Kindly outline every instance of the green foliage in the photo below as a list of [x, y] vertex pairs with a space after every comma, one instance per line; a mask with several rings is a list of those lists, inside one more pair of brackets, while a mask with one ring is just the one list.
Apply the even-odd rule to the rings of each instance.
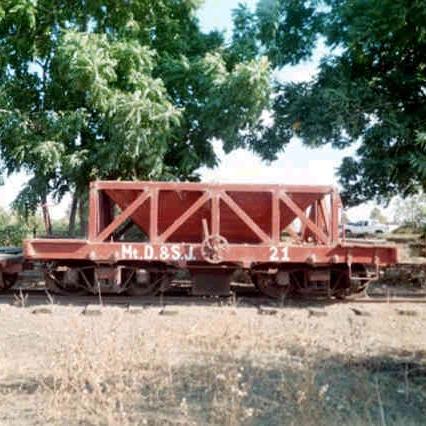
[[33, 236], [33, 230], [37, 228], [36, 221], [34, 217], [27, 221], [16, 215], [12, 215], [8, 212], [3, 209], [0, 209], [0, 246], [14, 246], [18, 247], [22, 245], [22, 241], [26, 238]]
[[[20, 215], [17, 210], [12, 213], [0, 208], [0, 246], [13, 246], [20, 247], [24, 239], [45, 235], [45, 230], [42, 218], [39, 212], [34, 212], [33, 214], [29, 214], [28, 210], [24, 209], [26, 216]], [[68, 222], [64, 219], [53, 221], [53, 234], [57, 237], [69, 237], [68, 228]]]
[[24, 169], [34, 175], [16, 202], [17, 209], [31, 213], [49, 194], [59, 199], [69, 190], [81, 195], [89, 181], [96, 178], [115, 179], [197, 179], [196, 170], [202, 165], [213, 166], [218, 162], [210, 143], [213, 138], [222, 138], [228, 151], [247, 144], [246, 135], [254, 131], [260, 115], [269, 102], [270, 88], [270, 70], [268, 61], [254, 52], [243, 55], [240, 42], [227, 46], [222, 35], [216, 32], [203, 33], [200, 29], [195, 13], [201, 2], [197, 0], [170, 0], [121, 2], [117, 0], [60, 0], [3, 0], [0, 7], [0, 152], [4, 170], [8, 173]]
[[242, 60], [253, 60], [258, 54], [259, 47], [258, 36], [258, 27], [255, 13], [250, 10], [245, 4], [239, 4], [237, 8], [232, 12], [233, 22], [233, 34], [231, 48], [229, 49], [230, 59], [234, 62], [238, 62]]
[[295, 63], [309, 56], [319, 37], [323, 39], [332, 53], [321, 61], [317, 77], [310, 82], [297, 84], [276, 84], [273, 100], [274, 123], [272, 128], [259, 126], [258, 131], [248, 134], [246, 142], [265, 158], [272, 159], [295, 136], [299, 136], [307, 146], [315, 147], [330, 143], [337, 148], [344, 148], [356, 142], [361, 142], [355, 158], [345, 158], [339, 170], [340, 180], [345, 190], [343, 195], [347, 204], [352, 205], [370, 199], [388, 199], [394, 195], [415, 193], [426, 186], [426, 91], [426, 5], [425, 1], [385, 0], [326, 0], [320, 1], [259, 0], [256, 15], [250, 19], [258, 30], [248, 29], [247, 38], [254, 32], [259, 52], [267, 53], [272, 63], [278, 68], [289, 63]]
[[276, 66], [280, 66], [288, 64], [296, 64], [301, 60], [309, 57], [316, 41], [317, 35], [321, 28], [323, 15], [318, 6], [320, 2], [316, 0], [259, 0], [256, 12], [258, 23], [258, 37], [272, 63]]
[[20, 224], [12, 224], [6, 225], [0, 224], [0, 246], [15, 247], [20, 247], [24, 239], [31, 236], [31, 232], [26, 226], [24, 227]]
[[162, 160], [167, 149], [167, 141], [172, 136], [173, 127], [179, 125], [179, 112], [169, 100], [162, 81], [152, 77], [154, 65], [153, 52], [135, 41], [110, 43], [105, 35], [67, 32], [60, 44], [57, 59], [60, 68], [58, 72], [57, 84], [80, 91], [82, 97], [86, 96], [87, 108], [97, 112], [97, 116], [106, 137], [103, 144], [98, 140], [90, 140], [85, 149], [91, 154], [95, 154], [100, 167], [97, 177], [108, 176], [118, 176], [122, 178], [160, 178], [163, 173]]
[[[217, 159], [210, 143], [213, 138], [222, 138], [226, 152], [245, 146], [272, 161], [293, 136], [299, 136], [307, 146], [316, 147], [331, 143], [334, 148], [345, 148], [358, 141], [359, 146], [355, 158], [345, 158], [339, 170], [344, 199], [350, 206], [369, 199], [385, 200], [396, 194], [408, 195], [426, 187], [426, 58], [426, 5], [423, 1], [385, 0], [259, 0], [255, 11], [241, 4], [233, 13], [234, 31], [229, 44], [219, 32], [202, 33], [195, 14], [200, 4], [199, 0], [136, 0], [125, 4], [117, 0], [100, 1], [4, 0], [0, 6], [0, 152], [5, 172], [26, 170], [35, 176], [17, 199], [16, 206], [31, 213], [49, 194], [59, 199], [70, 190], [81, 195], [91, 179], [196, 179], [199, 166], [216, 166]], [[307, 59], [321, 37], [332, 52], [321, 63], [317, 77], [309, 82], [297, 84], [276, 83], [271, 89], [270, 64], [277, 69]], [[273, 126], [258, 121], [262, 112], [269, 107], [273, 110]]]

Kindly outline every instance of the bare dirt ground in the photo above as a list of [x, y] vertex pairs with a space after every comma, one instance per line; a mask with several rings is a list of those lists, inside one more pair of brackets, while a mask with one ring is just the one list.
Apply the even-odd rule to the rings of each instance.
[[186, 299], [169, 297], [164, 299], [140, 300], [113, 297], [104, 299], [101, 307], [95, 297], [48, 300], [44, 295], [9, 293], [0, 297], [0, 425], [170, 424], [191, 425], [219, 424], [238, 425], [319, 425], [324, 424], [415, 425], [426, 424], [426, 303], [392, 303], [389, 298], [358, 303], [291, 302], [272, 304], [259, 299]]

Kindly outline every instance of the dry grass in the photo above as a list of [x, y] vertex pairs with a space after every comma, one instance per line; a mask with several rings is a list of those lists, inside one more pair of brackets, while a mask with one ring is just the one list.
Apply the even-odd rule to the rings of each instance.
[[[26, 330], [37, 329], [42, 323], [44, 344], [49, 345], [43, 357], [44, 363], [35, 370], [25, 372], [8, 387], [4, 378], [10, 377], [10, 369], [0, 363], [0, 396], [3, 402], [22, 399], [32, 415], [20, 424], [115, 425], [137, 424], [226, 425], [254, 424], [265, 425], [294, 425], [375, 424], [379, 425], [422, 424], [426, 415], [426, 360], [419, 343], [397, 351], [398, 341], [394, 347], [385, 340], [386, 351], [380, 342], [374, 345], [365, 331], [378, 316], [373, 311], [373, 318], [356, 318], [351, 313], [332, 307], [326, 310], [328, 316], [310, 318], [305, 311], [280, 309], [275, 316], [260, 316], [254, 309], [232, 308], [184, 308], [177, 308], [174, 317], [160, 316], [157, 308], [141, 310], [133, 315], [123, 309], [102, 308], [100, 317], [86, 317], [72, 310], [57, 309], [50, 317], [30, 315], [29, 309], [21, 309], [25, 318], [34, 321]], [[393, 312], [384, 311], [381, 316], [404, 331], [410, 319], [401, 316], [401, 324], [393, 321]], [[424, 324], [423, 311], [417, 321]]]
[[[258, 333], [245, 337], [250, 340], [241, 353], [239, 341], [243, 336], [237, 331], [227, 331], [226, 323], [235, 318], [222, 318], [222, 335], [206, 335], [194, 332], [181, 342], [161, 341], [151, 344], [148, 337], [130, 331], [124, 341], [120, 336], [120, 318], [111, 319], [100, 329], [96, 326], [77, 330], [72, 340], [58, 351], [57, 361], [52, 370], [52, 377], [44, 383], [51, 400], [49, 417], [57, 420], [67, 418], [94, 424], [219, 424], [234, 425], [247, 423], [280, 424], [336, 424], [349, 419], [357, 423], [388, 424], [387, 417], [394, 417], [388, 422], [399, 424], [407, 421], [408, 412], [390, 416], [388, 404], [394, 405], [400, 393], [407, 397], [407, 391], [397, 378], [390, 377], [394, 372], [370, 374], [370, 370], [384, 361], [353, 361], [354, 368], [350, 369], [350, 358], [335, 360], [324, 359], [317, 353], [309, 353], [309, 349], [315, 347], [315, 341], [307, 335], [301, 337], [303, 344], [298, 348], [281, 347], [275, 358], [267, 339], [259, 338]], [[388, 395], [386, 387], [389, 381], [399, 387], [394, 390], [395, 395]], [[352, 325], [353, 342], [359, 341], [359, 331]], [[417, 399], [413, 392], [422, 389], [408, 390], [408, 399]]]

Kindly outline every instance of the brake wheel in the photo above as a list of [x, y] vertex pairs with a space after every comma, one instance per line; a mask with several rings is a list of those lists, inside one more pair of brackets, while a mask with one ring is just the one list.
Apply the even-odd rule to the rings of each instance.
[[203, 257], [206, 261], [210, 263], [215, 264], [219, 263], [223, 261], [225, 252], [228, 248], [228, 242], [224, 236], [218, 235], [211, 235], [206, 237], [202, 243], [201, 248], [201, 252]]

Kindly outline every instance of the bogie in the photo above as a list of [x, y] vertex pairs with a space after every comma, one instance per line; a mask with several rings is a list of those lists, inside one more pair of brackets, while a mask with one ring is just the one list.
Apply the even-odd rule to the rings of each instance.
[[378, 278], [378, 274], [368, 274], [366, 266], [359, 264], [350, 266], [348, 265], [313, 267], [301, 264], [293, 266], [285, 265], [277, 265], [276, 268], [257, 268], [251, 272], [252, 280], [260, 292], [269, 297], [279, 299], [286, 298], [290, 296], [315, 297], [324, 297], [341, 299], [355, 296], [359, 297], [366, 292], [370, 282]]

